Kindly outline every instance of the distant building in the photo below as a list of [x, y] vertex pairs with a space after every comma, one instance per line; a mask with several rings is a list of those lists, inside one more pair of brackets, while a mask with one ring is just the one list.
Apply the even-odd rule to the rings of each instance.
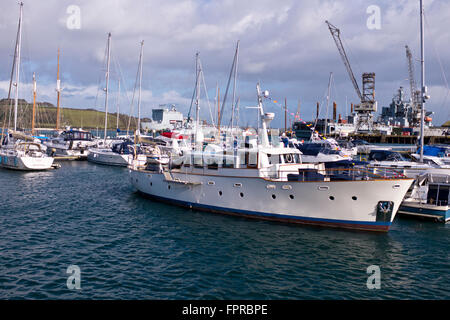
[[164, 104], [159, 106], [159, 108], [152, 110], [152, 120], [147, 122], [141, 122], [141, 126], [144, 131], [152, 131], [171, 130], [182, 127], [184, 121], [183, 114], [175, 109], [175, 105], [171, 105], [169, 110], [168, 105]]

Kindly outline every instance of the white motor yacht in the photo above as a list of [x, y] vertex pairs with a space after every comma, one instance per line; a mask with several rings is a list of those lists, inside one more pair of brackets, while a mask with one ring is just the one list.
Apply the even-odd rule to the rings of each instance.
[[269, 96], [267, 91], [262, 93], [258, 83], [257, 88], [258, 106], [261, 122], [261, 136], [256, 145], [246, 148], [224, 150], [219, 146], [212, 146], [208, 150], [199, 143], [195, 149], [185, 152], [176, 159], [171, 159], [168, 164], [150, 163], [145, 166], [134, 165], [129, 167], [130, 179], [133, 186], [141, 193], [156, 200], [195, 209], [248, 217], [297, 223], [374, 231], [387, 231], [391, 225], [402, 201], [413, 180], [406, 178], [386, 178], [373, 176], [364, 170], [341, 170], [327, 171], [323, 164], [302, 164], [300, 151], [293, 148], [275, 147], [270, 144], [267, 133], [267, 125], [274, 117], [274, 113], [264, 113], [262, 101]]

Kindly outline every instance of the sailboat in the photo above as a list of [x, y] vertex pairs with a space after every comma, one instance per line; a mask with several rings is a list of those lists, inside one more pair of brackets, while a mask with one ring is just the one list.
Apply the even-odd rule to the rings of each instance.
[[[20, 3], [20, 10], [18, 30], [14, 57], [15, 73], [15, 93], [14, 116], [14, 130], [2, 130], [3, 133], [0, 145], [0, 167], [17, 170], [29, 171], [38, 170], [44, 170], [51, 169], [53, 164], [54, 159], [46, 155], [45, 150], [38, 139], [17, 130], [18, 99], [19, 95], [20, 75], [20, 59], [21, 47], [22, 25], [22, 19], [23, 3]], [[35, 77], [33, 75], [33, 89], [34, 105], [35, 107], [36, 85]], [[33, 126], [34, 124], [34, 111], [33, 113]]]
[[[107, 49], [107, 67], [106, 76], [105, 99], [105, 119], [104, 138], [103, 145], [106, 147], [100, 148], [98, 147], [89, 149], [89, 153], [87, 157], [88, 161], [101, 164], [117, 166], [127, 166], [135, 160], [141, 164], [145, 164], [147, 157], [143, 154], [142, 149], [131, 141], [118, 141], [114, 143], [109, 147], [107, 141], [108, 113], [109, 73], [110, 75], [110, 59], [111, 33], [108, 34]], [[141, 42], [140, 63], [140, 78], [142, 78], [142, 66], [143, 42]], [[140, 112], [140, 93], [139, 95], [139, 114]], [[138, 127], [139, 129], [140, 122], [138, 122]]]
[[52, 156], [56, 157], [60, 160], [86, 160], [88, 153], [88, 149], [95, 144], [93, 137], [91, 132], [77, 128], [72, 128], [68, 126], [63, 129], [60, 128], [60, 103], [61, 85], [59, 75], [60, 63], [59, 65], [60, 51], [58, 48], [57, 71], [57, 81], [56, 85], [57, 99], [56, 130], [54, 135], [43, 142], [47, 148], [47, 153]]
[[401, 203], [413, 180], [404, 178], [382, 179], [356, 173], [352, 170], [341, 170], [336, 174], [326, 171], [323, 164], [302, 164], [300, 151], [294, 148], [276, 147], [269, 142], [267, 127], [274, 117], [274, 113], [264, 113], [263, 100], [269, 97], [268, 91], [262, 91], [257, 83], [258, 112], [261, 130], [259, 139], [252, 140], [245, 149], [241, 147], [225, 154], [220, 146], [212, 144], [207, 146], [211, 151], [202, 148], [202, 143], [195, 150], [187, 151], [167, 164], [150, 164], [145, 167], [135, 165], [129, 166], [130, 181], [139, 192], [155, 200], [190, 208], [247, 217], [296, 223], [385, 232], [389, 229]]

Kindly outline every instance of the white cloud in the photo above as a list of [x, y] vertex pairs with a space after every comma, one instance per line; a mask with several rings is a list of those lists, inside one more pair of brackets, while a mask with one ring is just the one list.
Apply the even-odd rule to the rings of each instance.
[[[340, 106], [347, 95], [349, 104], [355, 97], [352, 86], [324, 20], [328, 20], [341, 29], [344, 42], [355, 76], [359, 82], [362, 72], [373, 71], [377, 74], [376, 93], [380, 106], [389, 104], [392, 95], [407, 76], [404, 46], [408, 43], [416, 59], [418, 54], [419, 9], [417, 1], [395, 1], [382, 0], [372, 3], [381, 7], [381, 30], [369, 30], [366, 26], [368, 2], [364, 1], [324, 0], [309, 1], [233, 0], [218, 1], [170, 0], [80, 0], [75, 2], [81, 8], [81, 30], [66, 29], [67, 7], [75, 3], [71, 0], [48, 0], [44, 2], [26, 2], [24, 9], [24, 58], [33, 63], [24, 64], [24, 72], [30, 74], [35, 70], [39, 75], [42, 94], [54, 100], [56, 49], [61, 48], [61, 77], [67, 88], [64, 102], [72, 106], [89, 107], [93, 104], [91, 97], [97, 95], [97, 81], [101, 76], [107, 33], [112, 31], [112, 54], [120, 63], [126, 87], [130, 90], [134, 84], [139, 52], [139, 41], [144, 40], [144, 78], [143, 103], [148, 108], [153, 105], [175, 102], [188, 109], [193, 86], [194, 53], [200, 51], [208, 87], [212, 96], [217, 81], [224, 92], [236, 43], [240, 39], [238, 91], [247, 105], [254, 104], [254, 84], [259, 80], [280, 99], [286, 97], [291, 101], [302, 100], [305, 114], [312, 114], [316, 100], [321, 101], [330, 70], [334, 75]], [[450, 3], [444, 0], [426, 1], [427, 82], [430, 88], [444, 85], [431, 43], [435, 44], [446, 73], [450, 67], [450, 31], [447, 20], [450, 15]], [[0, 62], [0, 80], [8, 82], [17, 22], [18, 5], [13, 1], [2, 4], [4, 9], [0, 12], [0, 50], [3, 58]], [[439, 125], [449, 117], [444, 106], [436, 110], [435, 118]]]

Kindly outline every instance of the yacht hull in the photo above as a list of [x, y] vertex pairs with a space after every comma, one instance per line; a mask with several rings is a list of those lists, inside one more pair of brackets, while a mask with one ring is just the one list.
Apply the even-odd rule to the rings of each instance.
[[[110, 151], [98, 150], [94, 149], [90, 149], [89, 154], [87, 157], [88, 161], [99, 164], [115, 166], [121, 166], [125, 167], [133, 163], [133, 155], [129, 154], [121, 154]], [[147, 157], [144, 155], [138, 155], [137, 164], [140, 165], [144, 165], [146, 161]]]
[[54, 159], [51, 157], [45, 157], [39, 158], [24, 156], [10, 156], [0, 155], [0, 163], [1, 161], [0, 167], [16, 170], [28, 171], [32, 171], [47, 170], [52, 168], [53, 163]]
[[66, 149], [65, 148], [51, 147], [47, 146], [47, 154], [54, 157], [60, 158], [66, 160], [87, 160], [89, 152], [88, 150]]
[[[156, 200], [195, 209], [261, 219], [303, 224], [351, 229], [386, 232], [391, 225], [405, 194], [412, 183], [413, 179], [397, 179], [366, 181], [326, 181], [321, 182], [275, 181], [254, 177], [235, 177], [214, 175], [179, 173], [172, 173], [171, 178], [165, 174], [149, 171], [130, 169], [130, 180], [134, 187], [141, 193]], [[380, 214], [379, 208], [380, 202], [391, 207], [385, 214]]]
[[403, 215], [407, 215], [411, 216], [429, 218], [434, 219], [438, 221], [446, 222], [450, 221], [450, 209], [448, 205], [442, 206], [435, 205], [423, 203], [420, 203], [420, 201], [411, 200], [409, 201], [404, 201], [399, 209], [399, 213]]

